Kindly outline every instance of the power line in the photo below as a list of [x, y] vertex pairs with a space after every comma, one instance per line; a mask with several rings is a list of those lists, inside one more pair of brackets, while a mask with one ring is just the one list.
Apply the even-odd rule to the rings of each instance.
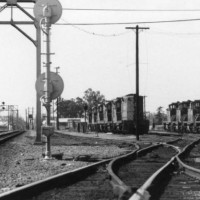
[[63, 8], [63, 10], [81, 11], [101, 11], [116, 12], [114, 11], [121, 12], [199, 12], [200, 10], [200, 9], [102, 9], [94, 8], [90, 9], [88, 8]]
[[[71, 24], [72, 27], [87, 34], [93, 35], [93, 36], [110, 37], [114, 37], [124, 35], [130, 33], [129, 31], [119, 33], [107, 34], [98, 33], [81, 28], [75, 25]], [[157, 30], [150, 33], [151, 34], [160, 34], [174, 36], [200, 36], [200, 32], [190, 32], [184, 33], [176, 32], [162, 31], [164, 30], [155, 29]], [[67, 20], [63, 19], [61, 20], [63, 21], [70, 24]], [[133, 63], [128, 65], [127, 64], [127, 68], [129, 65], [135, 64]], [[142, 64], [148, 64], [146, 63], [139, 63]]]
[[[72, 11], [101, 11], [105, 12], [103, 11], [110, 12], [199, 12], [200, 10], [200, 9], [116, 9], [102, 8], [104, 9], [98, 8], [62, 8], [63, 10]], [[33, 9], [33, 7], [22, 7], [25, 9]]]
[[[115, 12], [199, 12], [200, 10], [200, 9], [111, 9], [107, 8], [103, 9], [99, 8], [62, 8], [63, 10], [72, 11], [98, 11]], [[33, 9], [33, 7], [22, 7], [25, 9]]]
[[106, 23], [108, 22], [94, 23], [56, 23], [56, 25], [73, 25], [78, 26], [76, 25], [87, 26], [91, 26], [95, 25], [93, 26], [99, 25], [97, 26], [108, 25], [120, 25], [137, 24], [148, 24], [165, 23], [170, 23], [183, 22], [200, 21], [200, 18], [195, 18], [197, 19], [186, 19], [170, 20], [166, 20], [154, 21], [132, 22], [110, 22]]
[[200, 32], [192, 33], [193, 32], [188, 33], [190, 32], [187, 33], [173, 32], [164, 31], [166, 32], [160, 31], [154, 31], [150, 33], [153, 34], [159, 34], [173, 36], [194, 36], [192, 37], [196, 36], [200, 36]]
[[[123, 35], [129, 33], [129, 31], [125, 31], [120, 33], [108, 34], [94, 33], [96, 32], [89, 31], [85, 29], [79, 27], [75, 25], [69, 23], [72, 27], [78, 30], [83, 32], [94, 36], [107, 37], [115, 37]], [[62, 19], [64, 21], [67, 23], [68, 23], [66, 20]]]
[[159, 34], [173, 36], [200, 36], [200, 32], [172, 32], [165, 30], [154, 28], [153, 31], [152, 31], [148, 34]]

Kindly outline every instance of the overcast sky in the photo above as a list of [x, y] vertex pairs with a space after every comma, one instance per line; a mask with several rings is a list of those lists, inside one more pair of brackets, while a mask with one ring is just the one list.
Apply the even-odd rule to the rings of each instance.
[[[199, 99], [200, 93], [199, 89], [200, 81], [200, 21], [196, 21], [169, 23], [148, 23], [152, 21], [161, 21], [191, 19], [200, 19], [200, 0], [192, 0], [188, 1], [184, 0], [112, 0], [59, 0], [64, 9], [60, 20], [58, 21], [59, 25], [52, 25], [51, 50], [55, 54], [52, 59], [51, 71], [55, 71], [55, 67], [60, 66], [59, 72], [63, 79], [65, 86], [62, 96], [65, 99], [83, 97], [84, 91], [91, 87], [94, 91], [99, 90], [108, 100], [128, 94], [135, 93], [135, 32], [130, 30], [126, 30], [125, 27], [130, 26], [136, 26], [136, 24], [110, 25], [92, 25], [88, 26], [78, 25], [65, 25], [68, 23], [72, 24], [89, 23], [98, 23], [145, 22], [140, 27], [148, 27], [151, 29], [142, 31], [139, 35], [140, 67], [140, 95], [147, 96], [146, 101], [146, 107], [147, 111], [155, 112], [158, 107], [162, 106], [165, 110], [170, 103], [178, 101], [193, 100]], [[0, 101], [6, 102], [6, 104], [19, 105], [20, 113], [23, 116], [26, 108], [36, 106], [36, 93], [35, 89], [36, 73], [36, 50], [34, 45], [18, 31], [9, 25], [0, 25], [0, 63], [1, 67], [0, 92]], [[84, 9], [122, 9], [149, 10], [147, 11], [109, 11], [67, 10], [65, 8]], [[10, 20], [10, 9], [8, 8], [0, 13], [0, 21]], [[13, 19], [22, 21], [28, 18], [15, 8]], [[35, 30], [33, 26], [19, 26], [35, 39]], [[25, 7], [27, 11], [33, 14], [33, 3], [28, 4], [19, 4]], [[165, 10], [183, 10], [169, 12]], [[166, 11], [149, 11], [157, 9]]]

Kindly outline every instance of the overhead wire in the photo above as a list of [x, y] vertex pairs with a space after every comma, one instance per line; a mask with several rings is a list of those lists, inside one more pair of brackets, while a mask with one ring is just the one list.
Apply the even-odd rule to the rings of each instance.
[[[61, 19], [66, 23], [57, 23], [54, 25], [68, 25], [73, 27], [81, 31], [91, 35], [105, 37], [114, 37], [123, 35], [128, 33], [131, 31], [126, 31], [119, 33], [115, 34], [105, 34], [97, 33], [78, 27], [79, 26], [92, 26], [111, 25], [122, 25], [147, 24], [166, 23], [186, 22], [196, 21], [200, 21], [200, 18], [195, 18], [193, 19], [182, 19], [153, 21], [149, 21], [129, 22], [115, 22], [89, 23], [74, 23], [66, 22], [68, 21]], [[97, 8], [63, 8], [63, 10], [82, 11], [107, 11], [126, 12], [196, 12], [200, 11], [200, 9], [109, 9], [105, 8], [101, 9]], [[151, 30], [151, 34], [161, 34], [174, 36], [178, 35], [179, 36], [190, 36], [188, 35], [195, 36], [199, 36], [200, 34], [200, 33], [178, 33], [168, 32], [156, 31], [152, 32]], [[0, 7], [0, 12], [6, 8], [7, 7], [11, 7], [6, 4], [5, 5]], [[33, 9], [33, 7], [22, 7], [25, 9]]]
[[90, 8], [92, 9], [88, 8], [63, 8], [63, 10], [81, 11], [101, 11], [106, 12], [104, 11], [109, 12], [199, 12], [200, 10], [200, 9], [110, 9], [104, 8], [106, 9], [102, 8], [103, 9], [95, 8]]
[[155, 31], [153, 30], [154, 31], [151, 30], [150, 34], [157, 34], [162, 35], [177, 36], [194, 36], [192, 37], [196, 36], [200, 36], [200, 32], [188, 32], [184, 33], [176, 32], [171, 32], [163, 30], [155, 29]]
[[[192, 19], [184, 19], [166, 20], [148, 21], [129, 22], [103, 22], [97, 23], [99, 22], [93, 23], [57, 23], [54, 25], [71, 25], [78, 26], [76, 25], [87, 26], [91, 26], [96, 25], [94, 26], [107, 25], [119, 25], [138, 24], [147, 24], [166, 23], [170, 23], [183, 22], [200, 21], [200, 18], [194, 18]], [[100, 9], [96, 8], [92, 9], [86, 8], [62, 8], [62, 10], [82, 11], [115, 11], [126, 12], [124, 11], [133, 12], [196, 12], [200, 11], [200, 9]], [[25, 9], [33, 9], [33, 7], [22, 7]], [[4, 9], [4, 6], [0, 7], [0, 8]], [[7, 4], [6, 5], [7, 7]]]
[[196, 18], [194, 19], [183, 19], [169, 20], [147, 21], [130, 22], [102, 22], [98, 23], [100, 22], [94, 23], [57, 23], [54, 25], [76, 25], [87, 26], [91, 26], [96, 25], [94, 26], [105, 25], [125, 25], [142, 24], [149, 24], [166, 23], [170, 23], [183, 22], [200, 21], [200, 18]]
[[[93, 36], [111, 37], [119, 36], [124, 35], [128, 33], [130, 33], [130, 31], [125, 31], [120, 33], [114, 34], [103, 34], [97, 33], [90, 31], [87, 30], [79, 27], [77, 26], [86, 25], [117, 25], [138, 24], [158, 23], [162, 23], [173, 22], [171, 23], [177, 22], [181, 22], [196, 21], [200, 21], [200, 17], [198, 20], [198, 18], [196, 19], [192, 19], [176, 20], [158, 21], [140, 22], [133, 22], [125, 23], [127, 22], [121, 23], [70, 23], [63, 19], [61, 19], [67, 23], [56, 23], [56, 25], [70, 25], [75, 28], [79, 30], [88, 34], [95, 35]], [[187, 36], [189, 35], [194, 36], [199, 36], [199, 33], [178, 33], [168, 32], [156, 31], [152, 32], [151, 30], [151, 34], [166, 34], [174, 36], [177, 35]]]
[[130, 31], [124, 31], [119, 33], [109, 34], [105, 34], [97, 33], [90, 31], [87, 30], [79, 27], [70, 23], [63, 19], [60, 20], [67, 22], [66, 23], [72, 24], [71, 25], [72, 27], [76, 29], [78, 29], [78, 30], [83, 32], [94, 36], [109, 37], [115, 37], [127, 34], [128, 33], [130, 33]]
[[[105, 8], [72, 8], [68, 7], [66, 8], [62, 8], [62, 10], [67, 11], [98, 11], [102, 12], [100, 11], [107, 12], [199, 12], [200, 10], [200, 9], [121, 9]], [[24, 9], [33, 9], [33, 7], [25, 7], [23, 6]]]

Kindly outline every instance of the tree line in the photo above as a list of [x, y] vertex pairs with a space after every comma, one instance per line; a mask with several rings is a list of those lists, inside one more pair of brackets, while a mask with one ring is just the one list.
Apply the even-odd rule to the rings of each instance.
[[78, 97], [74, 99], [66, 100], [60, 99], [58, 103], [58, 115], [63, 118], [80, 118], [84, 116], [85, 109], [86, 110], [90, 111], [92, 108], [92, 107], [96, 106], [101, 103], [105, 101], [105, 96], [100, 93], [100, 91], [94, 91], [90, 88], [84, 92], [84, 96], [82, 97]]
[[[92, 108], [93, 107], [104, 102], [105, 102], [105, 96], [98, 91], [95, 91], [91, 89], [93, 88], [88, 88], [84, 93], [83, 97], [71, 98], [73, 99], [68, 100], [60, 99], [58, 105], [58, 113], [59, 117], [64, 118], [79, 118], [84, 117], [85, 110], [86, 110], [90, 111]], [[159, 106], [161, 107], [158, 107], [155, 113], [148, 113], [150, 114], [146, 117], [149, 119], [150, 123], [150, 124], [161, 125], [163, 124], [161, 123], [167, 119], [167, 117], [163, 110], [163, 107]]]

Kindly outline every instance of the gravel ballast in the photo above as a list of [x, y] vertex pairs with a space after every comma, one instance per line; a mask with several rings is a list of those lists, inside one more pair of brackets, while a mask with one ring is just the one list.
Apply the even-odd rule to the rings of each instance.
[[114, 144], [114, 142], [104, 142], [94, 138], [86, 139], [82, 138], [73, 139], [73, 137], [61, 134], [54, 134], [51, 138], [51, 149], [52, 155], [57, 154], [63, 154], [62, 161], [54, 158], [51, 160], [45, 160], [42, 155], [45, 153], [45, 138], [43, 138], [43, 145], [34, 145], [35, 140], [35, 136], [32, 135], [30, 131], [23, 134], [0, 146], [0, 193], [2, 193], [21, 186], [64, 172], [67, 172], [72, 170], [78, 168], [91, 164], [92, 163], [88, 161], [110, 158], [121, 155], [125, 153], [127, 149], [121, 148]]

